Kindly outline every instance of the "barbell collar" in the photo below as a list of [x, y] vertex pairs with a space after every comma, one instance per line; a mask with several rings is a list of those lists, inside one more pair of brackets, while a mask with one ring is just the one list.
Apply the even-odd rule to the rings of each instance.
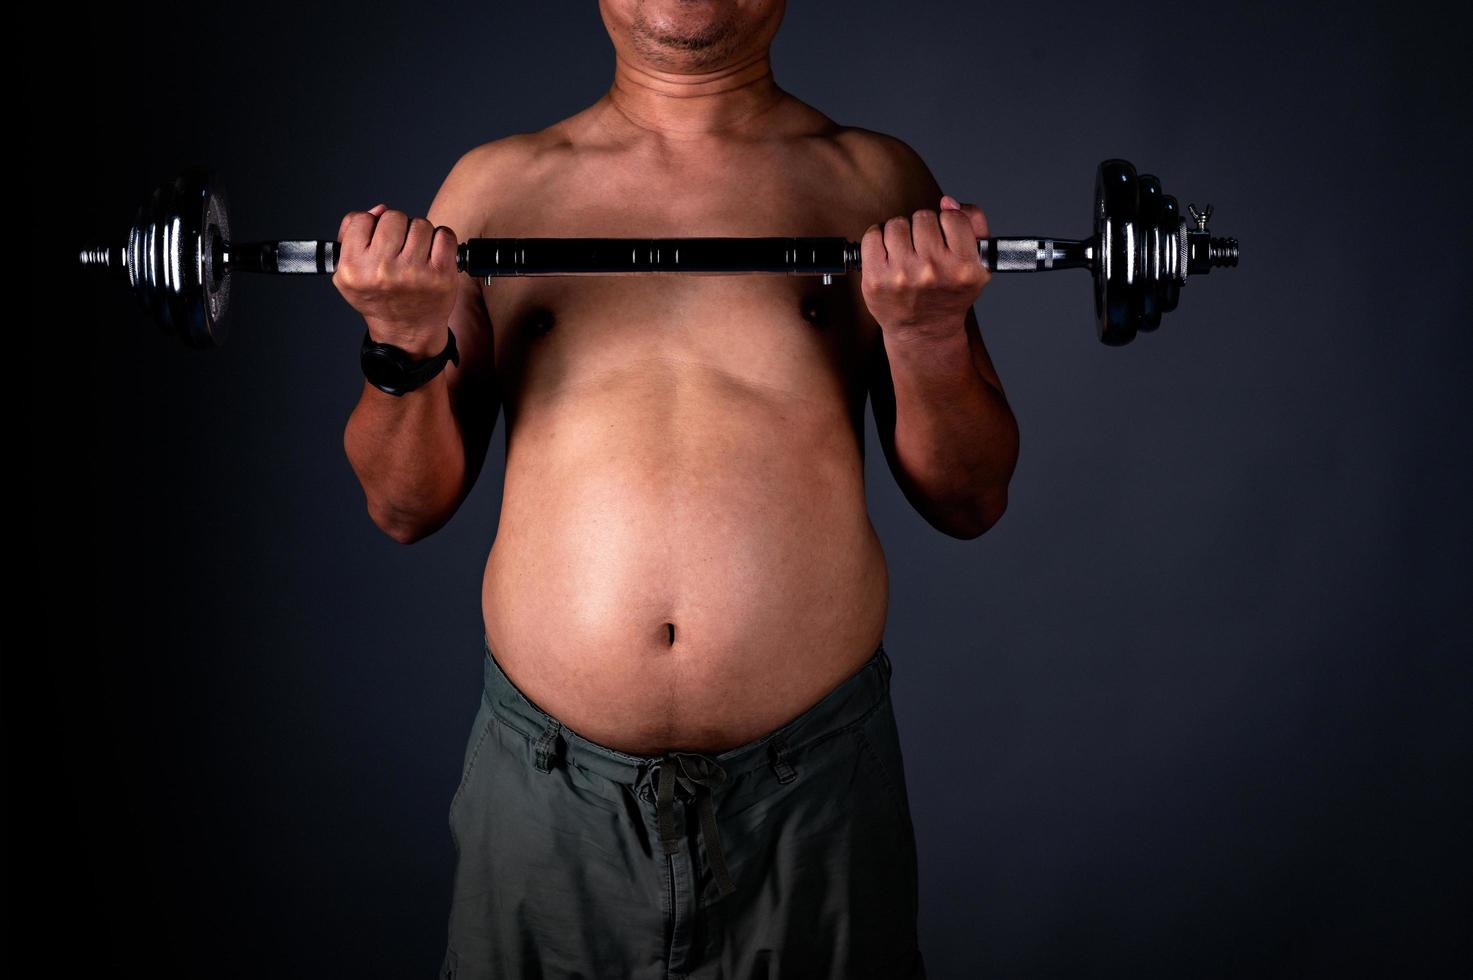
[[1187, 229], [1185, 235], [1187, 252], [1186, 271], [1191, 274], [1205, 274], [1215, 267], [1237, 267], [1239, 259], [1239, 247], [1236, 239], [1210, 236], [1204, 227], [1203, 231]]

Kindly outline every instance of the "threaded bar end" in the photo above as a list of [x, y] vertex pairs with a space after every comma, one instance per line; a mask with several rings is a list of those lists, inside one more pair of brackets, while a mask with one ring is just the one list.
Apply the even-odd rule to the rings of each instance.
[[1233, 238], [1211, 238], [1209, 241], [1208, 254], [1209, 261], [1212, 267], [1237, 267], [1239, 260], [1239, 245], [1237, 240]]
[[79, 254], [79, 265], [100, 267], [106, 270], [111, 269], [116, 265], [121, 265], [122, 259], [121, 250], [111, 246], [97, 246], [82, 249]]

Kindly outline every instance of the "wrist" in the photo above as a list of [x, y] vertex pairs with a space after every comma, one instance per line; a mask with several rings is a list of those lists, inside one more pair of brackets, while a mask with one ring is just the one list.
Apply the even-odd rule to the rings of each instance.
[[423, 387], [441, 375], [447, 363], [459, 365], [460, 361], [454, 333], [446, 327], [446, 344], [442, 350], [433, 355], [421, 357], [414, 351], [391, 344], [376, 342], [366, 330], [360, 354], [360, 363], [368, 383], [389, 395], [400, 396]]
[[914, 321], [887, 326], [881, 323], [882, 336], [887, 348], [911, 348], [921, 350], [950, 347], [957, 343], [966, 341], [966, 319], [964, 314], [951, 319], [938, 321]]

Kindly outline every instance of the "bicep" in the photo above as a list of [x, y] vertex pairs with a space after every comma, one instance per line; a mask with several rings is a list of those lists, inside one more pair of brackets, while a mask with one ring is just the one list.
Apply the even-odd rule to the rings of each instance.
[[[500, 394], [496, 383], [493, 327], [478, 280], [462, 273], [457, 274], [457, 296], [448, 325], [455, 336], [460, 364], [447, 364], [445, 370], [451, 403], [466, 451], [466, 491], [471, 486], [483, 463], [501, 406]], [[459, 243], [482, 233], [481, 210], [485, 204], [477, 189], [484, 186], [485, 162], [478, 163], [474, 152], [461, 158], [447, 176], [426, 215], [432, 225], [450, 227]]]
[[459, 426], [466, 454], [466, 484], [468, 490], [483, 464], [501, 407], [500, 393], [496, 382], [493, 331], [477, 279], [462, 275], [462, 283], [448, 324], [456, 337], [460, 363], [445, 366], [452, 410]]
[[903, 477], [896, 463], [894, 444], [896, 420], [896, 408], [895, 395], [887, 355], [882, 336], [876, 336], [867, 368], [867, 382], [870, 401], [876, 427], [876, 434], [887, 463], [892, 473], [899, 482]]

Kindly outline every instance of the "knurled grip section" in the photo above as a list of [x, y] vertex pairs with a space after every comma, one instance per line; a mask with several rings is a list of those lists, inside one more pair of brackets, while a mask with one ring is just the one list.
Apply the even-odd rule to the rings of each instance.
[[1036, 271], [1042, 267], [1040, 252], [1041, 242], [1036, 239], [995, 239], [993, 243], [996, 250], [996, 263], [993, 267], [993, 271], [1002, 272]]
[[336, 247], [339, 243], [314, 241], [280, 241], [275, 244], [275, 272], [282, 274], [333, 274], [335, 270]]

